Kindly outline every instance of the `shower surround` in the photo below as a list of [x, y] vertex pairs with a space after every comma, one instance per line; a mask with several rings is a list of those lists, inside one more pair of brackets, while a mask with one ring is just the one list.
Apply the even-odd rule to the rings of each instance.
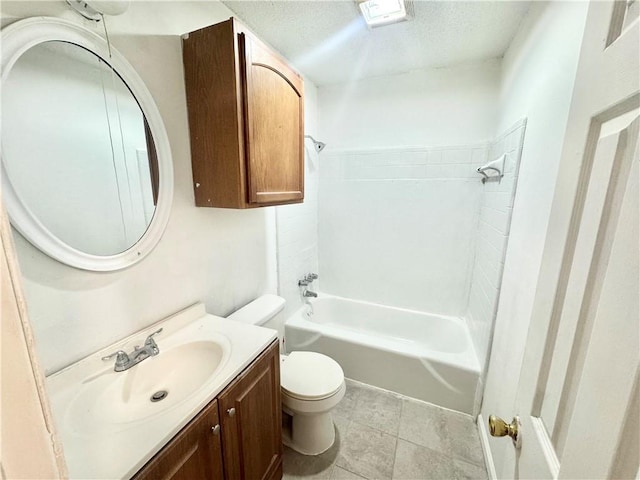
[[348, 298], [445, 315], [462, 316], [469, 290], [482, 185], [475, 169], [487, 161], [489, 144], [463, 146], [430, 148], [395, 148], [368, 150], [328, 151], [323, 155], [320, 173], [319, 208], [319, 258], [323, 292]]
[[498, 182], [489, 180], [483, 185], [480, 201], [473, 268], [470, 283], [470, 292], [465, 315], [480, 365], [484, 371], [488, 361], [494, 323], [497, 312], [505, 258], [509, 236], [513, 206], [515, 198], [526, 125], [526, 119], [519, 121], [500, 136], [490, 147], [489, 158], [494, 159], [506, 154], [504, 177]]
[[[432, 319], [442, 316], [458, 318], [465, 329], [459, 336], [460, 345], [470, 341], [469, 350], [474, 362], [457, 366], [458, 371], [472, 373], [474, 385], [464, 388], [466, 401], [442, 401], [452, 390], [448, 381], [440, 381], [424, 369], [422, 378], [411, 373], [413, 382], [440, 384], [441, 392], [435, 386], [433, 398], [420, 398], [450, 408], [476, 412], [479, 407], [483, 371], [486, 363], [497, 306], [526, 123], [523, 119], [491, 143], [439, 147], [425, 147], [346, 150], [327, 150], [323, 155], [320, 174], [318, 222], [319, 228], [319, 263], [323, 293], [357, 301], [427, 313], [412, 320], [413, 337], [393, 314], [377, 321], [380, 325], [386, 321], [385, 334], [392, 341], [401, 337], [406, 339], [391, 347], [379, 349], [381, 365], [387, 364], [389, 349], [402, 358], [415, 357], [419, 365], [431, 364], [432, 356], [415, 352], [421, 332], [434, 328]], [[365, 335], [371, 329], [366, 316], [352, 320], [357, 327], [331, 330], [332, 341], [311, 342], [307, 347], [329, 354], [353, 350], [354, 331]], [[362, 370], [361, 362], [351, 363], [346, 359], [342, 361], [347, 376], [393, 390], [389, 378], [376, 380], [374, 375]], [[506, 158], [503, 175], [483, 182], [475, 169], [505, 154]], [[375, 365], [369, 344], [367, 351], [368, 364]], [[296, 348], [308, 340], [295, 337]], [[348, 343], [332, 350], [333, 341]], [[293, 323], [301, 321], [299, 312]], [[402, 331], [394, 332], [394, 324]]]

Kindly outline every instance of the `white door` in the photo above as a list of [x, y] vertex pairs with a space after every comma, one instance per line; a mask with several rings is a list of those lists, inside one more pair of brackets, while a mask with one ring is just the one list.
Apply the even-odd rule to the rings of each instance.
[[508, 468], [502, 469], [503, 475], [515, 478], [638, 478], [640, 442], [638, 375], [640, 350], [640, 324], [639, 155], [638, 144], [640, 88], [638, 0], [631, 2], [592, 2], [589, 9], [554, 200], [513, 414], [519, 416], [521, 446]]

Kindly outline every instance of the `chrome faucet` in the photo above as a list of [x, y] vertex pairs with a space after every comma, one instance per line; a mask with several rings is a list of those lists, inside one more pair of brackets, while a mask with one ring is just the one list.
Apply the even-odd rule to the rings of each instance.
[[318, 279], [318, 275], [314, 273], [309, 273], [298, 281], [298, 286], [303, 288], [302, 295], [306, 298], [314, 298], [318, 296], [318, 294], [312, 291], [307, 288], [314, 280]]
[[127, 370], [141, 362], [149, 357], [158, 355], [160, 352], [159, 348], [153, 337], [163, 331], [162, 327], [158, 330], [150, 335], [146, 338], [143, 348], [137, 345], [134, 347], [134, 351], [129, 354], [122, 350], [120, 350], [102, 358], [103, 361], [111, 360], [114, 356], [116, 359], [114, 370], [116, 372], [121, 372]]

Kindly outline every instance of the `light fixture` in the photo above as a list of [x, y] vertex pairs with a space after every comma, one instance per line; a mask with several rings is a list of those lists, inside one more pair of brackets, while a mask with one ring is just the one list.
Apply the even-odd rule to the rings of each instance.
[[110, 15], [114, 16], [122, 14], [128, 9], [130, 1], [128, 0], [66, 0], [67, 4], [73, 9], [85, 18], [95, 21], [99, 21], [102, 19], [102, 15]]
[[366, 0], [359, 2], [359, 7], [364, 18], [368, 26], [376, 27], [407, 20], [407, 11], [404, 0]]

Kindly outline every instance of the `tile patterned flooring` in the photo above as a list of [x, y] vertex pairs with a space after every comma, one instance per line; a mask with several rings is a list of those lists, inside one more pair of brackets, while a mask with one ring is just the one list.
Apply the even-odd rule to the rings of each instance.
[[476, 425], [470, 416], [454, 412], [347, 379], [347, 393], [333, 413], [333, 419], [336, 426], [336, 441], [328, 451], [316, 457], [305, 456], [285, 447], [283, 467], [285, 480], [310, 479], [348, 480], [421, 479], [486, 480], [487, 476]]

